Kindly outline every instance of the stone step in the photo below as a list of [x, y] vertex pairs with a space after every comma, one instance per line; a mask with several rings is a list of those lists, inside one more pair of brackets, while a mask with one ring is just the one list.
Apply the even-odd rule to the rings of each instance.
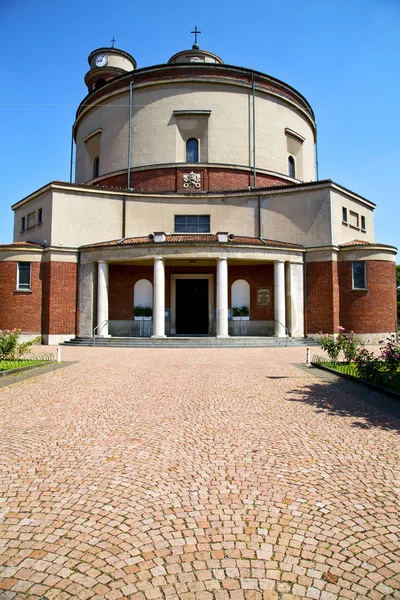
[[64, 343], [69, 346], [123, 347], [162, 348], [227, 347], [260, 347], [313, 346], [317, 345], [314, 340], [303, 338], [252, 337], [242, 337], [237, 336], [228, 338], [204, 337], [171, 337], [156, 339], [147, 337], [135, 338], [122, 337], [96, 338], [95, 344], [93, 338], [87, 337], [78, 337]]

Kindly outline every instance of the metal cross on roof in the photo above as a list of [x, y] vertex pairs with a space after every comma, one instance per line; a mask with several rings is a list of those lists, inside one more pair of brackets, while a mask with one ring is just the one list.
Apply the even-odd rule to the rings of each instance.
[[111, 47], [114, 48], [115, 41], [116, 41], [114, 37], [113, 37], [111, 41], [112, 45]]
[[197, 45], [197, 35], [201, 33], [202, 32], [197, 30], [197, 26], [196, 24], [194, 31], [191, 31], [191, 33], [195, 35], [195, 45]]

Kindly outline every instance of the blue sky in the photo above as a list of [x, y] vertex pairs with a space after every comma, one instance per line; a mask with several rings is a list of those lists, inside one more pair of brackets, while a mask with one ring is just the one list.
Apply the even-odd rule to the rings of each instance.
[[333, 2], [317, 0], [274, 2], [255, 0], [251, 3], [204, 0], [200, 3], [130, 2], [123, 0], [71, 0], [64, 2], [53, 0], [0, 0], [0, 49], [3, 60], [0, 126], [2, 132], [0, 194], [0, 244], [12, 241], [12, 204], [53, 179], [69, 180], [71, 128], [77, 106], [87, 92], [82, 78], [88, 69], [87, 56], [95, 48], [109, 45], [112, 37], [116, 37], [116, 46], [133, 54], [140, 67], [166, 62], [174, 53], [191, 46], [193, 37], [190, 32], [196, 24], [202, 33], [199, 37], [200, 46], [217, 54], [227, 63], [256, 69], [283, 80], [298, 89], [313, 106], [318, 124], [319, 177], [329, 178], [377, 203], [375, 222], [375, 241], [400, 246], [400, 197], [398, 184], [400, 157], [400, 77], [399, 56], [400, 0], [337, 0]]

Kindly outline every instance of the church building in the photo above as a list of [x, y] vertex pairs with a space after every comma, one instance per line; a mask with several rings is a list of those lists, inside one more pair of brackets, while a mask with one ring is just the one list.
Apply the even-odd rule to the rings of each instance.
[[220, 57], [195, 45], [174, 55], [164, 64], [138, 68], [133, 55], [114, 47], [102, 47], [89, 54], [89, 69], [84, 78], [89, 92], [78, 107], [73, 128], [76, 169], [70, 182], [53, 181], [14, 204], [14, 242], [0, 245], [0, 329], [20, 328], [24, 335], [42, 335], [45, 343], [55, 344], [77, 337], [190, 336], [270, 336], [299, 338], [323, 333], [336, 333], [340, 325], [371, 341], [396, 331], [395, 247], [374, 241], [374, 203], [330, 180], [318, 180], [315, 168], [316, 123], [312, 106], [295, 88], [265, 73], [224, 63]]

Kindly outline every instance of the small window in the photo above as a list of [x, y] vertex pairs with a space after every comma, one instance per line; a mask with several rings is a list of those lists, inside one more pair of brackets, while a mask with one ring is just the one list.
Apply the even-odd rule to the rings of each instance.
[[42, 224], [42, 208], [39, 208], [38, 211], [37, 224]]
[[95, 157], [93, 161], [93, 178], [97, 178], [99, 175], [99, 157]]
[[190, 138], [186, 143], [186, 162], [191, 163], [195, 163], [199, 162], [198, 149], [198, 140], [194, 138]]
[[36, 212], [31, 212], [33, 213], [28, 214], [27, 219], [27, 229], [30, 229], [36, 226]]
[[366, 221], [365, 216], [361, 216], [361, 229], [364, 233], [366, 230]]
[[17, 279], [17, 290], [31, 290], [31, 262], [18, 262]]
[[290, 177], [295, 178], [295, 161], [293, 157], [294, 156], [289, 156], [288, 161], [288, 173]]
[[210, 215], [175, 215], [175, 233], [210, 233]]
[[349, 214], [350, 220], [349, 224], [351, 228], [359, 229], [359, 214], [354, 212], [350, 210]]
[[353, 289], [366, 289], [366, 261], [362, 261], [358, 262], [352, 262], [352, 285]]
[[346, 224], [347, 224], [348, 218], [347, 212], [347, 208], [346, 207], [342, 207], [342, 222]]
[[26, 222], [25, 216], [21, 218], [21, 232], [25, 231], [25, 220]]

